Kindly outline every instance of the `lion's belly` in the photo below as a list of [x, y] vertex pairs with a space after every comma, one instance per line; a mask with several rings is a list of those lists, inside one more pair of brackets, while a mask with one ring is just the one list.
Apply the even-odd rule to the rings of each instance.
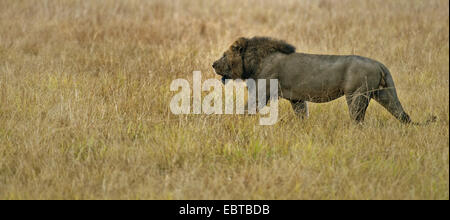
[[328, 102], [336, 99], [344, 95], [344, 92], [338, 88], [333, 89], [335, 90], [330, 89], [322, 90], [309, 90], [305, 88], [301, 89], [296, 89], [292, 90], [288, 89], [283, 89], [282, 87], [281, 92], [281, 97], [291, 100], [301, 100], [318, 103]]
[[292, 79], [285, 81], [280, 81], [280, 95], [284, 98], [292, 100], [301, 100], [320, 103], [331, 101], [340, 97], [344, 95], [342, 87], [342, 81], [333, 77], [321, 77], [317, 78], [315, 77], [307, 78], [309, 77], [303, 78], [302, 79], [296, 80]]

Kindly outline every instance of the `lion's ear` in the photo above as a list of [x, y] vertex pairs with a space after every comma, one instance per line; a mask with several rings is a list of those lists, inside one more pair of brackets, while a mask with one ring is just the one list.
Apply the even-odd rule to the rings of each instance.
[[231, 55], [229, 58], [233, 78], [241, 78], [242, 75], [244, 70], [242, 59], [243, 59], [243, 53], [246, 47], [247, 47], [247, 43], [248, 39], [241, 37], [233, 43], [230, 47]]
[[231, 45], [230, 49], [234, 52], [241, 54], [242, 54], [245, 49], [247, 46], [248, 39], [243, 37], [242, 37], [238, 39]]

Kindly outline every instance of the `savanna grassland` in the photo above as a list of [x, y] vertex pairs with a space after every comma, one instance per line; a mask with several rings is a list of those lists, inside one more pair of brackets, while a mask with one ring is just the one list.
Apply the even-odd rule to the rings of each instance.
[[[415, 0], [269, 1], [213, 1], [203, 0], [181, 1], [108, 0], [100, 1], [0, 0], [0, 199], [449, 199], [449, 4], [447, 0]], [[256, 35], [280, 38], [296, 46], [299, 52], [326, 54], [355, 54], [373, 58], [385, 64], [392, 73], [400, 100], [414, 121], [425, 121], [432, 113], [438, 117], [437, 122], [426, 126], [402, 125], [375, 101], [370, 102], [364, 126], [355, 125], [350, 120], [344, 98], [325, 104], [310, 104], [310, 117], [307, 121], [296, 118], [288, 102], [280, 101], [279, 122], [272, 126], [260, 126], [258, 115], [173, 115], [168, 104], [175, 93], [169, 90], [170, 83], [177, 78], [185, 78], [192, 82], [192, 71], [201, 70], [204, 78], [218, 78], [210, 65], [240, 36], [251, 37]]]

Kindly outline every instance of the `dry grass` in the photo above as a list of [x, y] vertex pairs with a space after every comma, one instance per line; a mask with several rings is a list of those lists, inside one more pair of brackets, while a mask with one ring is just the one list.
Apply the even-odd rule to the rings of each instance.
[[[210, 1], [206, 0], [184, 1], [77, 1], [73, 0], [53, 1], [1, 0], [0, 5], [0, 199], [449, 199], [449, 6], [447, 0], [343, 1]], [[374, 101], [369, 107], [364, 127], [352, 125], [344, 99], [325, 104], [311, 104], [311, 118], [305, 122], [296, 119], [287, 101], [280, 102], [280, 122], [273, 126], [258, 126], [258, 116], [215, 115], [175, 116], [169, 112], [169, 102], [174, 93], [169, 91], [170, 82], [176, 78], [192, 78], [192, 70], [201, 70], [204, 78], [216, 78], [210, 65], [238, 36], [265, 35], [287, 40], [303, 52], [330, 54], [357, 54], [377, 59], [390, 68], [397, 86], [400, 99], [413, 120], [424, 121], [431, 112], [439, 117], [438, 122], [422, 127], [402, 125]]]

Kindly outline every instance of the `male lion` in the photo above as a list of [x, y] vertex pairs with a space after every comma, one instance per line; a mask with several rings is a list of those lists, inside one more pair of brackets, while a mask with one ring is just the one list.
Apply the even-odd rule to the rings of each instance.
[[363, 122], [366, 110], [369, 104], [370, 98], [374, 99], [384, 107], [395, 117], [403, 123], [412, 123], [410, 117], [404, 110], [397, 96], [393, 79], [388, 69], [380, 62], [364, 57], [352, 55], [345, 56], [339, 55], [320, 55], [300, 53], [295, 53], [295, 47], [283, 41], [264, 37], [254, 37], [250, 39], [242, 37], [235, 41], [219, 60], [215, 61], [212, 66], [217, 74], [223, 76], [222, 80], [229, 79], [278, 79], [279, 85], [279, 96], [290, 101], [295, 112], [302, 118], [308, 116], [307, 102], [321, 103], [331, 101], [345, 95], [349, 110], [351, 119], [358, 123]]

